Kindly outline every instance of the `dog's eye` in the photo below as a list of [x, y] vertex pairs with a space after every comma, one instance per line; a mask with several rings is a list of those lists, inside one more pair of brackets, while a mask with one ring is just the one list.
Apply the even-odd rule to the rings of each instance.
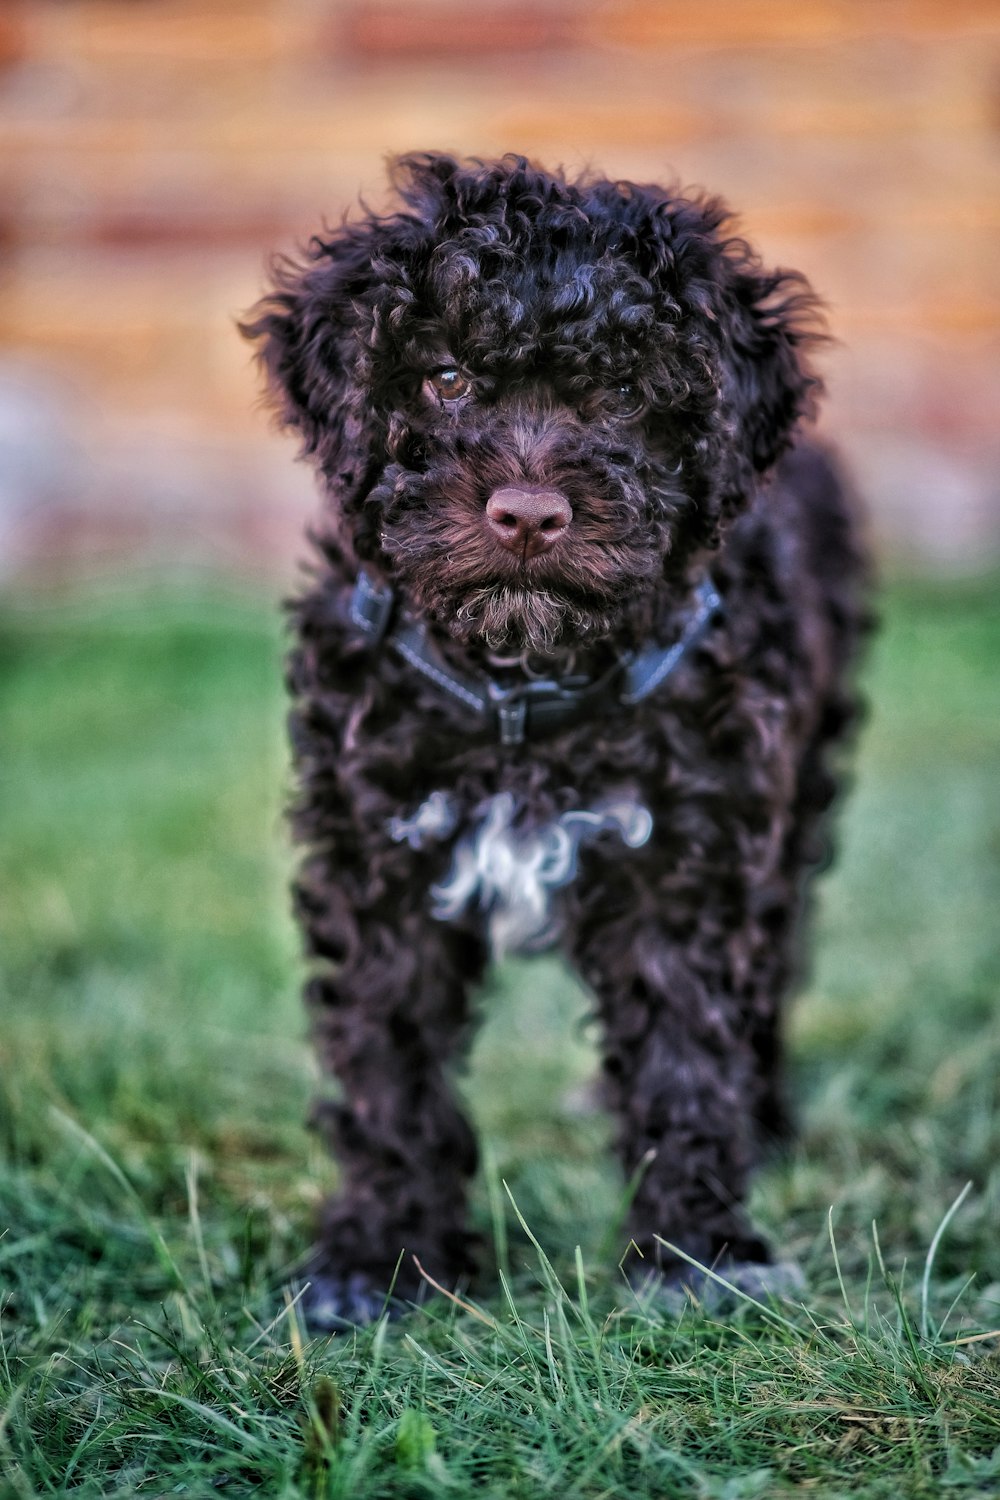
[[623, 382], [609, 387], [600, 393], [598, 405], [602, 413], [617, 418], [630, 418], [639, 414], [644, 405], [642, 393], [637, 386], [627, 382]]
[[426, 387], [442, 402], [456, 402], [468, 394], [472, 388], [472, 381], [456, 368], [448, 367], [437, 372], [426, 380]]

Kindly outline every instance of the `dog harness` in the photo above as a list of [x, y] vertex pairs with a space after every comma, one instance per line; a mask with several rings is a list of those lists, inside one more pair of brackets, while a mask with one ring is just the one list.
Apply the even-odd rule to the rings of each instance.
[[622, 654], [596, 679], [571, 674], [561, 679], [527, 677], [508, 686], [482, 670], [461, 672], [447, 661], [429, 633], [426, 623], [402, 613], [396, 620], [396, 593], [389, 585], [379, 585], [361, 568], [350, 600], [350, 620], [374, 650], [384, 642], [424, 677], [471, 710], [504, 746], [514, 746], [584, 720], [599, 703], [611, 701], [629, 708], [649, 697], [679, 666], [703, 638], [723, 604], [709, 577], [702, 579], [679, 637], [670, 646], [653, 643]]

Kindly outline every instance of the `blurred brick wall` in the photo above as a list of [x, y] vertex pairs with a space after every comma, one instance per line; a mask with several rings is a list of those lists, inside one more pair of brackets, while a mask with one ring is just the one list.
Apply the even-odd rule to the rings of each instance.
[[880, 536], [898, 551], [951, 564], [976, 563], [1000, 550], [1000, 286], [1000, 0], [485, 0], [463, 7], [437, 0], [5, 0], [0, 6], [0, 567], [61, 573], [147, 560], [283, 571], [312, 500], [311, 482], [255, 406], [256, 379], [233, 322], [261, 291], [264, 254], [337, 217], [361, 190], [378, 202], [386, 154], [429, 145], [488, 155], [513, 149], [570, 168], [590, 162], [617, 176], [700, 183], [726, 195], [769, 260], [802, 268], [827, 298], [840, 345], [825, 359], [832, 395], [825, 418], [868, 495]]

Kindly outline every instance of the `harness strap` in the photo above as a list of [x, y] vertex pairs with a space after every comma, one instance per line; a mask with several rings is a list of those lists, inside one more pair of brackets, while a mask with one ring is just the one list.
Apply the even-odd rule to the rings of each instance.
[[647, 646], [633, 657], [625, 666], [625, 686], [619, 697], [624, 706], [633, 706], [653, 693], [702, 639], [713, 620], [722, 611], [722, 600], [710, 579], [706, 576], [699, 584], [695, 598], [695, 609], [688, 619], [680, 638], [669, 647], [655, 645]]
[[[592, 681], [575, 675], [564, 679], [526, 679], [512, 685], [503, 684], [484, 671], [462, 672], [450, 665], [429, 633], [426, 623], [404, 615], [393, 625], [396, 600], [391, 586], [380, 586], [361, 568], [351, 599], [350, 619], [374, 650], [385, 643], [429, 681], [471, 710], [494, 729], [502, 746], [514, 746], [582, 720], [598, 703], [612, 703], [631, 708], [653, 694], [697, 646], [722, 608], [722, 600], [708, 576], [698, 585], [693, 608], [678, 639], [668, 646], [653, 644], [619, 657], [603, 675]], [[613, 689], [617, 678], [623, 679], [617, 692]]]

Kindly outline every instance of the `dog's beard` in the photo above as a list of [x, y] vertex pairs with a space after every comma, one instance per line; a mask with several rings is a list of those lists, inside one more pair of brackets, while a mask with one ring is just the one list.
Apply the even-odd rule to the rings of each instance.
[[408, 606], [438, 624], [454, 640], [496, 651], [530, 651], [545, 654], [612, 635], [622, 618], [625, 589], [617, 577], [610, 576], [605, 553], [603, 577], [586, 576], [585, 560], [576, 557], [574, 569], [563, 570], [551, 563], [543, 569], [532, 564], [498, 571], [491, 557], [480, 557], [475, 549], [429, 547], [424, 534], [422, 547], [394, 545], [394, 538], [386, 534], [383, 545], [393, 558], [393, 576]]
[[610, 633], [615, 623], [615, 614], [609, 609], [585, 608], [548, 590], [501, 583], [478, 586], [466, 594], [452, 616], [442, 619], [454, 638], [479, 644], [494, 650], [510, 649], [525, 650], [544, 654]]

